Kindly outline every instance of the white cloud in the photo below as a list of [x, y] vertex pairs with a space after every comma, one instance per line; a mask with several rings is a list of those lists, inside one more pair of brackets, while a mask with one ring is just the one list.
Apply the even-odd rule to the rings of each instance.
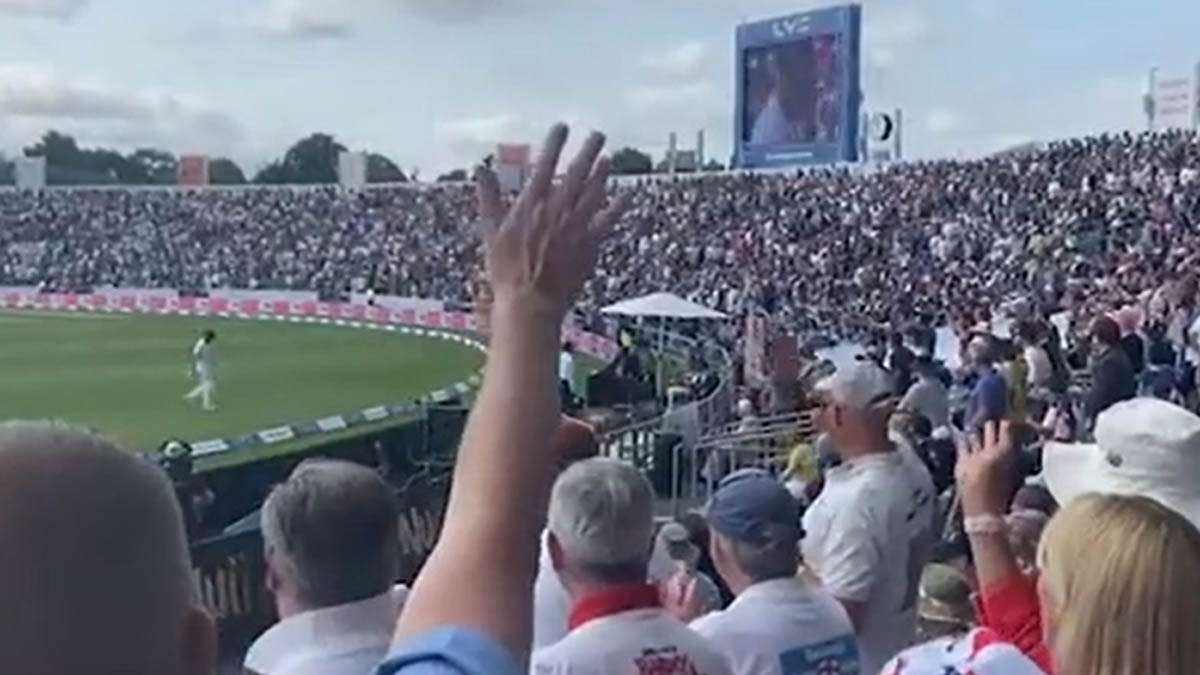
[[[535, 7], [556, 7], [550, 0], [256, 0], [256, 5], [238, 21], [271, 35], [295, 38], [341, 38], [349, 36], [358, 27], [370, 21], [382, 21], [395, 20], [396, 14], [421, 17], [446, 22], [465, 22], [505, 13], [511, 13]], [[1, 1], [31, 2], [36, 0], [0, 0]]]
[[928, 131], [935, 134], [947, 134], [959, 131], [963, 125], [963, 118], [960, 113], [952, 109], [944, 107], [935, 107], [928, 112], [925, 118], [925, 124]]
[[11, 14], [21, 16], [31, 16], [62, 20], [70, 19], [83, 5], [86, 0], [0, 0], [0, 14]]
[[460, 118], [440, 121], [435, 124], [434, 133], [438, 139], [447, 142], [487, 142], [494, 143], [513, 131], [517, 125], [518, 119], [517, 115], [509, 113], [488, 116]]
[[708, 71], [714, 60], [711, 50], [703, 43], [696, 41], [688, 41], [664, 52], [647, 55], [644, 60], [644, 65], [654, 73], [674, 78], [695, 78]]
[[627, 90], [626, 99], [633, 109], [641, 111], [657, 108], [709, 103], [717, 94], [714, 83], [702, 80], [698, 81], [677, 83], [666, 85], [640, 85]]
[[1002, 9], [999, 0], [969, 0], [967, 4], [968, 9], [974, 17], [983, 21], [990, 22], [996, 21], [1001, 17]]
[[81, 143], [113, 144], [125, 148], [141, 145], [154, 145], [178, 151], [191, 150], [224, 153], [236, 148], [243, 135], [242, 127], [236, 120], [196, 96], [187, 93], [155, 88], [137, 89], [113, 85], [100, 80], [66, 77], [52, 69], [38, 65], [0, 63], [0, 127], [5, 130], [3, 141], [18, 144], [29, 143], [47, 129], [54, 128], [76, 135]]
[[934, 32], [933, 22], [929, 15], [927, 6], [910, 2], [872, 2], [864, 8], [863, 33], [865, 59], [868, 66], [880, 70], [888, 70], [896, 67], [904, 55], [931, 38]]
[[349, 36], [354, 24], [354, 18], [348, 11], [350, 3], [337, 3], [324, 0], [267, 0], [264, 5], [251, 11], [247, 18], [249, 25], [268, 34], [284, 37], [305, 38], [339, 38]]

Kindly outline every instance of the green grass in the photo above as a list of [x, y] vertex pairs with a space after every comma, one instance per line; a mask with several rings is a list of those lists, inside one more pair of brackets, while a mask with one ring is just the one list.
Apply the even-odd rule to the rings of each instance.
[[[352, 411], [378, 403], [408, 401], [466, 378], [483, 364], [482, 354], [466, 345], [430, 338], [406, 336], [388, 332], [306, 324], [180, 317], [0, 312], [0, 418], [56, 418], [96, 428], [131, 450], [150, 449], [169, 436], [193, 440], [244, 435], [274, 425]], [[215, 329], [219, 411], [207, 414], [181, 399], [193, 384], [189, 375], [190, 347], [204, 328]], [[304, 441], [265, 448], [263, 456], [292, 451], [312, 443]]]

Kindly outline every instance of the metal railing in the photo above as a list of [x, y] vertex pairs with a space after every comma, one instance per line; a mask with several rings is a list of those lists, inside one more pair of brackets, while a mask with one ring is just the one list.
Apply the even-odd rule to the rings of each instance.
[[[734, 398], [732, 363], [727, 352], [714, 342], [700, 343], [690, 338], [672, 333], [667, 333], [664, 350], [675, 358], [687, 359], [693, 351], [698, 350], [709, 370], [717, 375], [719, 384], [699, 400], [680, 407], [694, 406], [699, 435], [724, 424], [731, 414]], [[658, 440], [665, 436], [663, 428], [667, 413], [672, 411], [663, 411], [651, 418], [634, 422], [600, 434], [601, 454], [626, 460], [652, 473], [656, 469], [655, 456]]]

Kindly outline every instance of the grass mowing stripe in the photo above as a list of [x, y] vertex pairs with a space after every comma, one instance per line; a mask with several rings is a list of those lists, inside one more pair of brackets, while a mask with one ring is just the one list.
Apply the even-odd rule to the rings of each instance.
[[[347, 412], [380, 403], [408, 401], [467, 378], [482, 365], [482, 354], [470, 347], [452, 342], [385, 332], [306, 324], [186, 317], [131, 315], [108, 321], [66, 321], [53, 316], [0, 324], [0, 418], [59, 418], [97, 428], [131, 449], [148, 449], [169, 436], [196, 440], [244, 435], [269, 426]], [[190, 344], [208, 326], [217, 331], [218, 413], [204, 414], [181, 399], [192, 384], [188, 377]]]

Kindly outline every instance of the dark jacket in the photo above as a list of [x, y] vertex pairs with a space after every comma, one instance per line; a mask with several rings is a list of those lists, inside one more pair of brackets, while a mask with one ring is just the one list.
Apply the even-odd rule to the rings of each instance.
[[1093, 363], [1091, 369], [1093, 381], [1087, 396], [1085, 409], [1087, 417], [1094, 420], [1096, 416], [1115, 403], [1133, 398], [1138, 390], [1133, 367], [1125, 351], [1118, 346], [1107, 348]]
[[1140, 375], [1144, 369], [1145, 363], [1145, 357], [1144, 344], [1142, 338], [1135, 333], [1130, 333], [1121, 338], [1121, 346], [1128, 357], [1135, 375]]

